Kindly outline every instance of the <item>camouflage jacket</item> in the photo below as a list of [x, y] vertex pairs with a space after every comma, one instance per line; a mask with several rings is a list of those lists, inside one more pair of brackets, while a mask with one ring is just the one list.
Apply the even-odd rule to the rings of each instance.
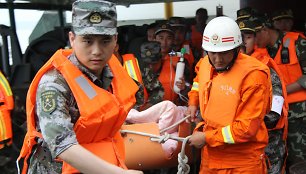
[[[306, 39], [300, 36], [299, 36], [295, 44], [297, 57], [299, 61], [302, 71], [303, 75], [299, 78], [297, 82], [306, 90]], [[306, 101], [302, 101], [302, 102], [293, 103], [289, 105], [289, 114], [288, 118], [289, 120], [291, 119], [303, 117], [306, 117], [306, 111], [305, 113], [306, 107]], [[269, 53], [272, 58], [274, 58], [275, 57], [284, 37], [284, 33], [280, 32], [278, 33], [280, 33], [278, 38], [274, 45], [269, 47], [267, 47]]]
[[[300, 36], [299, 36], [295, 44], [297, 56], [300, 63], [301, 68], [303, 73], [303, 75], [298, 81], [300, 85], [304, 88], [306, 88], [306, 39]], [[269, 55], [273, 58], [275, 57], [278, 51], [283, 39], [285, 33], [279, 32], [280, 33], [278, 38], [274, 45], [272, 46], [268, 46], [267, 49], [269, 53]]]
[[150, 105], [153, 105], [162, 101], [163, 101], [164, 91], [163, 87], [161, 83], [158, 79], [160, 72], [156, 73], [154, 73], [150, 67], [144, 67], [142, 72], [143, 82], [146, 89], [148, 93], [148, 99], [147, 103]]
[[[63, 77], [58, 71], [54, 69], [47, 72], [41, 79], [37, 90], [36, 101], [37, 130], [41, 132], [44, 139], [38, 139], [38, 145], [34, 150], [33, 156], [31, 156], [28, 173], [40, 174], [43, 173], [61, 173], [62, 164], [54, 160], [57, 156], [71, 146], [78, 143], [73, 127], [79, 117], [79, 110], [75, 99], [67, 83]], [[86, 68], [79, 63], [75, 55], [71, 55], [69, 58], [73, 64], [77, 66], [83, 73], [97, 85], [105, 89], [109, 89], [113, 76], [113, 75], [108, 66], [106, 65], [103, 71], [102, 81], [99, 79]], [[52, 96], [57, 100], [51, 115], [49, 112], [45, 112], [42, 105], [44, 93], [48, 92], [52, 91]]]
[[[271, 67], [270, 69], [271, 78], [272, 88], [272, 94], [278, 96], [282, 96], [282, 88], [280, 79], [276, 72]], [[274, 112], [270, 112], [264, 117], [264, 121], [266, 125], [267, 128], [270, 129], [274, 128], [277, 124], [278, 120], [280, 119], [280, 115], [278, 113]]]

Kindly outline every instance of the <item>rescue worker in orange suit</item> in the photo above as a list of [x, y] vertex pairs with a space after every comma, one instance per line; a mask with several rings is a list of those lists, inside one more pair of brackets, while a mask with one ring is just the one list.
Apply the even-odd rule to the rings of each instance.
[[261, 27], [260, 31], [256, 33], [257, 46], [261, 48], [267, 48], [270, 57], [274, 59], [275, 62], [278, 66], [283, 76], [287, 91], [287, 97], [289, 105], [288, 118], [288, 134], [287, 138], [288, 154], [287, 163], [286, 167], [289, 169], [291, 165], [302, 161], [306, 161], [306, 145], [305, 147], [306, 136], [305, 132], [306, 128], [306, 61], [306, 44], [306, 39], [298, 33], [292, 32], [282, 32], [274, 28], [271, 20], [262, 16], [261, 19]]
[[252, 19], [239, 21], [238, 23], [239, 27], [242, 33], [243, 43], [245, 47], [245, 53], [259, 60], [265, 64], [270, 68], [271, 79], [272, 85], [272, 104], [271, 111], [266, 115], [264, 120], [267, 128], [268, 128], [269, 139], [269, 143], [265, 149], [265, 152], [268, 158], [267, 165], [269, 174], [280, 174], [285, 172], [285, 165], [284, 163], [287, 156], [286, 146], [286, 142], [288, 130], [288, 103], [286, 99], [287, 95], [286, 87], [281, 73], [277, 65], [269, 55], [266, 48], [255, 48], [256, 40], [256, 32], [260, 32], [261, 24], [257, 19]]
[[193, 51], [195, 59], [195, 62], [198, 62], [201, 57], [204, 56], [203, 53], [202, 46], [201, 48], [203, 32], [206, 26], [206, 22], [208, 18], [208, 14], [206, 9], [204, 8], [200, 8], [196, 10], [195, 19], [195, 24], [191, 26], [191, 30], [190, 41]]
[[11, 111], [13, 110], [14, 106], [14, 101], [12, 91], [9, 83], [6, 78], [0, 70], [0, 153], [1, 161], [0, 170], [4, 172], [5, 172], [5, 168], [11, 160], [12, 159], [8, 158], [11, 154], [12, 145], [13, 139], [12, 125], [11, 116]]
[[120, 131], [128, 112], [135, 102], [135, 93], [139, 89], [114, 56], [112, 56], [117, 40], [117, 16], [115, 4], [107, 1], [95, 0], [78, 0], [72, 4], [72, 31], [68, 33], [72, 50], [58, 50], [38, 72], [30, 86], [27, 98], [27, 125], [28, 131], [26, 135], [19, 159], [24, 157], [24, 163], [22, 173], [115, 173], [144, 173], [136, 170], [127, 170], [124, 161], [124, 146]]
[[189, 93], [189, 106], [185, 115], [191, 115], [191, 121], [195, 120], [195, 114], [199, 106], [203, 121], [198, 123], [189, 141], [189, 144], [201, 149], [201, 157], [200, 174], [223, 174], [227, 173], [262, 174], [266, 174], [266, 167], [264, 149], [268, 142], [268, 135], [264, 120], [265, 115], [269, 112], [272, 91], [269, 68], [265, 65], [256, 59], [241, 53], [239, 49], [242, 42], [241, 32], [238, 26], [234, 20], [228, 17], [218, 17], [211, 20], [207, 25], [203, 34], [203, 41], [202, 48], [206, 50], [208, 55], [200, 60], [195, 69], [197, 75], [194, 80], [192, 89]]
[[[194, 58], [191, 47], [189, 44], [189, 43], [190, 42], [185, 39], [186, 35], [186, 19], [182, 17], [172, 17], [169, 19], [169, 23], [172, 27], [174, 34], [173, 50], [177, 52], [180, 52], [182, 48], [185, 48], [186, 52], [183, 57], [187, 60], [189, 67], [190, 71], [194, 69]], [[190, 80], [187, 81], [191, 81], [194, 78], [193, 75], [192, 71], [190, 73]]]
[[[184, 95], [181, 91], [180, 94], [175, 93], [173, 89], [174, 82], [176, 70], [176, 66], [179, 60], [179, 57], [175, 55], [170, 55], [169, 53], [173, 51], [174, 35], [173, 29], [171, 25], [167, 23], [162, 23], [160, 24], [159, 24], [155, 32], [155, 36], [156, 36], [155, 40], [160, 43], [160, 50], [162, 57], [160, 69], [156, 69], [155, 71], [159, 72], [158, 77], [158, 79], [162, 85], [162, 86], [164, 90], [164, 96], [163, 100], [169, 100], [179, 105], [183, 105], [184, 103], [178, 95]], [[184, 75], [185, 76], [180, 79], [180, 85], [183, 85], [182, 90], [183, 88], [186, 92], [188, 90], [188, 86], [190, 71], [188, 64], [188, 62], [185, 58], [184, 61], [186, 65], [184, 71]], [[146, 74], [142, 76], [145, 78]], [[155, 68], [157, 67], [159, 66], [155, 66]], [[145, 69], [142, 71], [146, 71]], [[154, 64], [157, 65], [159, 64]], [[145, 73], [147, 72], [142, 72]]]

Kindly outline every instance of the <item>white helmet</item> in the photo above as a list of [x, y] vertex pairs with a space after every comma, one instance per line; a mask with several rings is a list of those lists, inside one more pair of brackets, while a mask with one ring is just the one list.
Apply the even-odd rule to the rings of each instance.
[[229, 17], [221, 16], [222, 17], [217, 17], [211, 20], [206, 26], [203, 34], [202, 47], [205, 51], [218, 52], [228, 51], [237, 47], [242, 43], [241, 31], [240, 31], [239, 27], [235, 21]]

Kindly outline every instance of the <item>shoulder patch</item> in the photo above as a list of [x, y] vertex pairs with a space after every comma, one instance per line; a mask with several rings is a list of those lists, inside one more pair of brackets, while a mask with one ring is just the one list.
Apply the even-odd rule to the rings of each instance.
[[56, 109], [57, 105], [57, 93], [55, 91], [51, 90], [48, 90], [41, 93], [42, 110], [42, 111], [47, 113], [51, 113]]

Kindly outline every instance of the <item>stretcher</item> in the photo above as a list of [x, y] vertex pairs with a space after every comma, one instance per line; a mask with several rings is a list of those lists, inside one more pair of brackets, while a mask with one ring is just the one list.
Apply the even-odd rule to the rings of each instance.
[[[161, 144], [155, 141], [152, 141], [150, 137], [136, 134], [126, 133], [124, 135], [126, 159], [126, 164], [129, 169], [145, 170], [165, 168], [166, 167], [173, 167], [178, 165], [178, 155], [181, 150], [182, 142], [179, 141], [177, 148], [171, 158], [167, 158], [162, 148]], [[124, 130], [129, 130], [151, 134], [158, 135], [159, 137], [160, 133], [157, 123], [142, 123], [140, 124], [123, 125], [121, 129]], [[179, 133], [178, 131], [179, 136], [184, 138], [192, 134], [191, 124], [184, 122], [179, 125]], [[185, 153], [188, 158], [188, 163], [192, 163], [193, 158], [191, 154], [191, 147], [187, 144], [185, 148]]]

